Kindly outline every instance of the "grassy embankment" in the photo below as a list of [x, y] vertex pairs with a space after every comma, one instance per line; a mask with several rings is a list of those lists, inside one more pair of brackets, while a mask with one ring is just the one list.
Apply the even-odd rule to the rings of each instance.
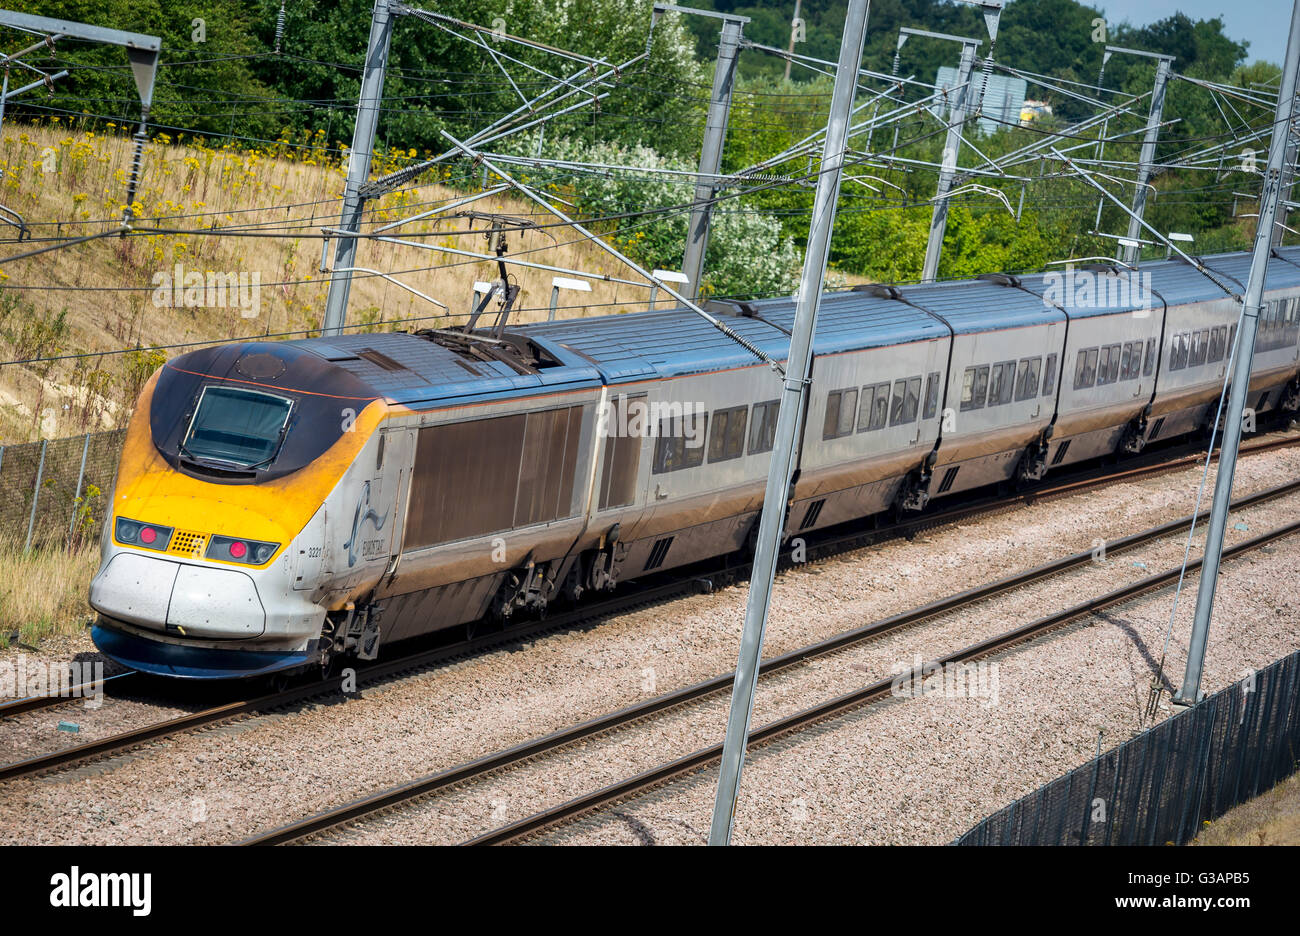
[[[186, 233], [100, 238], [0, 266], [0, 445], [124, 426], [143, 382], [163, 361], [185, 349], [100, 354], [112, 350], [273, 335], [318, 328], [327, 291], [320, 271], [320, 227], [337, 223], [344, 170], [316, 136], [249, 149], [156, 133], [147, 147], [137, 205], [139, 228], [179, 229]], [[24, 217], [34, 238], [65, 238], [118, 230], [131, 150], [128, 128], [53, 118], [38, 125], [6, 121], [0, 144], [0, 204]], [[83, 598], [95, 565], [93, 546], [22, 553], [22, 530], [0, 530], [0, 555], [9, 585], [0, 586], [0, 640], [38, 641], [44, 634], [77, 632], [89, 614]], [[402, 246], [362, 242], [355, 265], [397, 274], [403, 282], [445, 303], [463, 322], [474, 281], [496, 279], [495, 265]], [[245, 318], [238, 307], [175, 307], [154, 303], [155, 274], [173, 273], [177, 263], [188, 271], [261, 274], [258, 317]], [[383, 330], [446, 325], [440, 309], [379, 277], [356, 277], [350, 298], [350, 321]], [[553, 265], [635, 279], [621, 265], [589, 243], [574, 243], [558, 230], [510, 235], [509, 253]], [[397, 220], [457, 196], [435, 173], [422, 187], [392, 194], [376, 204], [378, 220]], [[486, 252], [484, 237], [451, 235], [483, 222], [443, 218], [407, 224], [400, 232], [440, 246]], [[561, 302], [587, 301], [564, 315], [626, 311], [647, 296], [645, 289], [594, 282], [592, 294], [567, 293]], [[524, 321], [545, 317], [553, 273], [515, 267]], [[535, 216], [536, 207], [510, 198], [490, 197], [471, 205], [477, 211]], [[194, 233], [208, 227], [293, 230], [294, 237], [240, 237]], [[375, 160], [376, 175], [419, 158], [414, 152]], [[0, 252], [11, 257], [43, 244], [10, 240]], [[5, 363], [88, 353], [95, 356], [34, 363]], [[0, 236], [15, 237], [16, 229], [5, 226]]]

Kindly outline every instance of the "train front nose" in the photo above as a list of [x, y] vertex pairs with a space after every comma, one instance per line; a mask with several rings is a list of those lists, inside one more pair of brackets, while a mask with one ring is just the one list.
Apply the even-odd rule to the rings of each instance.
[[267, 613], [253, 578], [242, 570], [195, 565], [123, 550], [112, 556], [92, 582], [89, 602], [99, 612], [114, 619], [182, 637], [217, 639], [249, 639], [261, 637], [267, 630]]

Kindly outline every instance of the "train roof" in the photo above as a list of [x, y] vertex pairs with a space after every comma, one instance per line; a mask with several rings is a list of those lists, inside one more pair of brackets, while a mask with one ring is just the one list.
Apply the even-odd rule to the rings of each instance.
[[[287, 342], [352, 374], [390, 402], [421, 408], [533, 395], [537, 393], [704, 373], [756, 365], [754, 356], [688, 308], [669, 309], [509, 326], [502, 338], [528, 342], [546, 362], [534, 368], [522, 368], [506, 355], [469, 355], [441, 336], [397, 333], [355, 334]], [[1091, 299], [1053, 291], [1053, 272], [1018, 277], [991, 276], [972, 280], [900, 286], [867, 286], [824, 294], [814, 344], [816, 354], [831, 354], [941, 338], [951, 330], [958, 334], [987, 332], [1138, 309], [1135, 293], [1095, 291]], [[710, 312], [776, 361], [787, 358], [796, 307], [793, 297], [779, 297], [740, 303], [710, 303]], [[1171, 305], [1226, 298], [1206, 276], [1179, 259], [1144, 263], [1139, 281]], [[1279, 248], [1268, 270], [1267, 289], [1300, 286], [1300, 247]], [[1241, 291], [1251, 266], [1249, 252], [1205, 256], [1203, 263]], [[494, 338], [477, 333], [473, 342], [490, 351]]]
[[602, 385], [598, 369], [576, 356], [528, 374], [502, 360], [472, 359], [428, 338], [404, 333], [372, 333], [307, 339], [286, 343], [318, 356], [361, 380], [389, 402], [410, 405], [444, 402], [468, 403], [504, 396], [529, 395], [542, 391]]
[[[888, 290], [860, 289], [826, 293], [820, 303], [814, 346], [818, 354], [829, 354], [940, 338], [948, 335], [948, 329], [930, 314], [890, 295]], [[744, 303], [740, 306], [746, 313], [775, 326], [788, 335], [793, 328], [797, 303], [792, 298], [781, 297]]]
[[[683, 307], [675, 309], [562, 320], [514, 326], [509, 331], [579, 354], [599, 367], [610, 383], [686, 375], [756, 365], [757, 358], [696, 313]], [[788, 335], [770, 322], [735, 315], [723, 317], [727, 326], [773, 358], [782, 361], [788, 354]]]

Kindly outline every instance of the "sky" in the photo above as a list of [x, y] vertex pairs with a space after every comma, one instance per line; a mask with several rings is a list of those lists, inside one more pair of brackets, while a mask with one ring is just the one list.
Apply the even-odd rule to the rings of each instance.
[[1119, 22], [1126, 20], [1135, 25], [1141, 26], [1182, 12], [1194, 20], [1218, 17], [1224, 21], [1226, 34], [1235, 41], [1249, 41], [1247, 62], [1263, 59], [1280, 65], [1284, 56], [1292, 8], [1292, 0], [1092, 0], [1092, 5], [1103, 10], [1108, 20]]

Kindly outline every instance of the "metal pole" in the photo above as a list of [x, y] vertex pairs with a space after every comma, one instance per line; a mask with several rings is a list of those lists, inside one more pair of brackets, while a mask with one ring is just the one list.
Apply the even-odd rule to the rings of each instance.
[[921, 278], [921, 282], [933, 282], [936, 278], [949, 209], [947, 194], [952, 188], [962, 136], [962, 131], [968, 111], [965, 105], [970, 96], [969, 91], [976, 47], [975, 43], [963, 42], [955, 96], [949, 115], [949, 122], [928, 237]]
[[1200, 685], [1231, 493], [1246, 397], [1248, 393], [1257, 327], [1274, 224], [1278, 211], [1284, 155], [1288, 144], [1289, 127], [1294, 114], [1297, 80], [1297, 67], [1300, 62], [1300, 0], [1293, 7], [1287, 50], [1263, 185], [1251, 267], [1244, 299], [1234, 358], [1230, 392], [1202, 568], [1200, 574], [1195, 615], [1184, 680], [1173, 701], [1185, 705], [1194, 704], [1201, 699]]
[[789, 82], [791, 74], [792, 58], [794, 51], [796, 39], [796, 34], [800, 16], [801, 0], [796, 0], [793, 19], [791, 25], [791, 34], [788, 52], [791, 57], [787, 57], [785, 64], [784, 77], [784, 82]]
[[1285, 230], [1284, 226], [1289, 217], [1289, 208], [1286, 203], [1291, 201], [1297, 159], [1300, 154], [1300, 139], [1297, 135], [1300, 130], [1292, 120], [1287, 126], [1287, 144], [1284, 159], [1280, 192], [1282, 223], [1274, 226], [1271, 242], [1272, 246], [1282, 246]]
[[25, 553], [30, 551], [32, 543], [40, 489], [43, 478], [43, 472], [48, 440], [42, 439], [38, 467], [34, 488], [24, 551]]
[[[1141, 150], [1132, 208], [1133, 216], [1130, 216], [1127, 232], [1127, 240], [1139, 240], [1141, 230], [1138, 219], [1143, 217], [1159, 130], [1172, 56], [1159, 56], [1157, 63], [1155, 80], [1145, 136]], [[1134, 266], [1140, 258], [1140, 246], [1124, 247], [1123, 261]]]
[[857, 73], [862, 55], [870, 0], [849, 0], [832, 98], [799, 293], [771, 460], [752, 569], [743, 633], [730, 706], [709, 844], [729, 845], [751, 717], [772, 586], [783, 531], [796, 442], [811, 365], [812, 342], [826, 268], [830, 237], [837, 203]]
[[78, 511], [77, 503], [80, 497], [83, 483], [88, 453], [90, 434], [86, 432], [83, 444], [83, 450], [77, 482], [74, 497], [72, 515], [69, 528], [69, 538], [71, 538], [75, 529]]
[[[391, 19], [390, 0], [375, 0], [369, 41], [364, 65], [344, 196], [344, 202], [339, 228], [346, 233], [338, 238], [333, 266], [337, 270], [355, 266], [357, 239], [346, 234], [359, 232], [365, 201], [359, 190], [366, 183], [369, 173], [383, 90], [391, 36]], [[339, 335], [346, 322], [346, 312], [352, 277], [351, 269], [341, 274], [332, 273], [327, 297], [322, 330], [323, 335]]]
[[736, 63], [744, 20], [735, 18], [728, 18], [723, 21], [710, 103], [707, 117], [692, 210], [690, 217], [682, 270], [690, 281], [683, 291], [693, 299], [698, 298], [713, 206], [712, 201], [717, 190], [714, 178], [720, 169], [730, 110]]

